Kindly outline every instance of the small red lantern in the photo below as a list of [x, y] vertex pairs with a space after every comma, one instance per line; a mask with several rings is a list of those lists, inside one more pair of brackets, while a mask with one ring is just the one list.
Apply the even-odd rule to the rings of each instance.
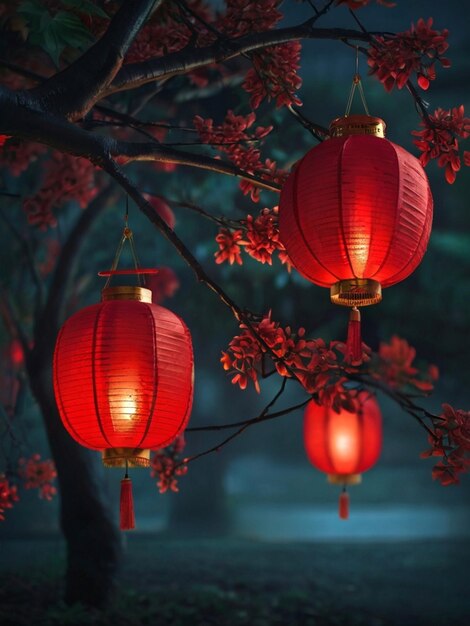
[[[189, 419], [193, 395], [193, 353], [190, 333], [182, 320], [168, 309], [152, 303], [150, 290], [142, 287], [119, 287], [106, 287], [102, 292], [102, 302], [80, 310], [64, 323], [57, 340], [54, 356], [54, 391], [62, 421], [69, 434], [79, 443], [88, 448], [102, 451], [104, 465], [112, 467], [126, 467], [126, 476], [122, 483], [121, 500], [121, 529], [135, 528], [130, 481], [127, 475], [127, 466], [149, 466], [150, 450], [168, 446], [184, 429]], [[113, 271], [104, 274], [124, 273]], [[140, 270], [130, 273], [146, 273]]]
[[360, 315], [356, 307], [380, 303], [382, 288], [398, 283], [412, 273], [422, 260], [431, 232], [433, 201], [426, 175], [418, 159], [384, 137], [385, 123], [379, 118], [366, 115], [351, 115], [334, 120], [330, 127], [331, 138], [310, 150], [295, 166], [282, 189], [279, 214], [280, 237], [294, 266], [307, 279], [320, 286], [329, 287], [332, 302], [354, 308], [349, 346], [352, 361], [360, 360], [362, 351], [359, 330]]
[[371, 468], [376, 462], [380, 454], [382, 442], [382, 421], [380, 409], [375, 397], [366, 391], [355, 392], [351, 391], [351, 401], [355, 408], [352, 412], [342, 408], [338, 413], [328, 406], [320, 406], [313, 400], [308, 403], [304, 417], [304, 444], [308, 459], [316, 468], [328, 474], [328, 479], [330, 483], [343, 485], [343, 491], [340, 496], [339, 514], [342, 519], [348, 519], [349, 498], [345, 486], [361, 483], [361, 473]]

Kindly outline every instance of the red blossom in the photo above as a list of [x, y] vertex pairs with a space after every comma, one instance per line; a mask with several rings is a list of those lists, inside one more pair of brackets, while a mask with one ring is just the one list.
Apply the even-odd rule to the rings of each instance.
[[[356, 10], [356, 9], [364, 7], [370, 4], [371, 0], [336, 0], [336, 5], [345, 5], [352, 10]], [[385, 0], [376, 0], [377, 4], [390, 8], [396, 6], [396, 3]]]
[[450, 61], [442, 56], [449, 46], [446, 40], [448, 36], [448, 30], [439, 31], [432, 29], [433, 19], [429, 18], [426, 22], [421, 17], [416, 25], [412, 24], [410, 30], [396, 34], [392, 39], [377, 35], [368, 52], [369, 56], [368, 63], [373, 74], [383, 83], [386, 90], [391, 91], [395, 85], [399, 89], [403, 88], [414, 71], [417, 75], [419, 86], [425, 90], [429, 87], [429, 82], [435, 79], [436, 75], [435, 63], [439, 61], [444, 68], [450, 67]]
[[53, 484], [57, 474], [53, 460], [47, 460], [41, 461], [41, 456], [36, 453], [28, 459], [23, 458], [19, 460], [19, 473], [24, 481], [24, 488], [31, 489], [37, 488], [39, 491], [39, 497], [50, 501], [57, 491]]
[[18, 176], [28, 169], [29, 165], [37, 160], [47, 149], [44, 145], [28, 142], [7, 141], [4, 146], [2, 151], [0, 151], [0, 166], [5, 167], [10, 171], [13, 176]]
[[428, 440], [431, 448], [421, 454], [421, 458], [441, 457], [434, 467], [432, 473], [433, 479], [440, 481], [443, 486], [459, 483], [459, 474], [464, 473], [470, 470], [470, 411], [455, 409], [447, 404], [442, 404], [443, 411], [438, 419], [434, 420], [434, 429]]
[[134, 63], [165, 55], [182, 49], [189, 44], [195, 31], [200, 30], [200, 35], [197, 40], [198, 44], [208, 45], [215, 37], [211, 34], [208, 38], [208, 30], [202, 25], [203, 21], [210, 23], [213, 19], [212, 11], [209, 5], [202, 0], [186, 0], [186, 4], [200, 19], [185, 13], [184, 21], [169, 4], [164, 5], [155, 11], [136, 37], [125, 58], [125, 63]]
[[[421, 152], [420, 160], [424, 168], [431, 159], [437, 159], [438, 166], [445, 168], [445, 176], [448, 183], [452, 184], [456, 178], [456, 172], [461, 168], [461, 162], [459, 154], [459, 139], [467, 139], [470, 135], [470, 118], [464, 116], [464, 105], [447, 110], [438, 108], [428, 119], [422, 121], [423, 130], [412, 132], [417, 138], [414, 142]], [[469, 162], [468, 153], [464, 153], [464, 162], [467, 166]]]
[[148, 275], [145, 280], [146, 287], [152, 291], [152, 299], [154, 303], [161, 304], [166, 299], [174, 296], [174, 295], [179, 288], [180, 284], [178, 277], [172, 269], [168, 267], [158, 267], [158, 273], [154, 275]]
[[438, 368], [434, 365], [428, 366], [427, 370], [420, 371], [414, 364], [416, 353], [416, 349], [409, 345], [407, 341], [395, 335], [391, 338], [390, 343], [381, 342], [378, 353], [373, 360], [371, 366], [371, 372], [373, 377], [381, 379], [393, 388], [403, 388], [410, 385], [424, 392], [430, 392], [433, 388], [433, 384], [438, 377]]
[[[267, 158], [263, 164], [261, 160], [260, 150], [254, 147], [250, 142], [264, 138], [271, 132], [273, 126], [252, 128], [257, 116], [253, 112], [245, 116], [236, 115], [229, 109], [222, 124], [217, 126], [211, 118], [205, 119], [199, 116], [194, 117], [194, 125], [202, 141], [213, 146], [220, 152], [226, 154], [232, 163], [252, 175], [258, 175], [262, 178], [273, 182], [282, 183], [287, 176], [287, 172], [277, 170], [275, 162]], [[240, 187], [245, 194], [250, 193], [254, 202], [259, 201], [259, 188], [249, 181], [241, 181]], [[250, 133], [246, 132], [250, 129]]]
[[242, 85], [246, 92], [250, 94], [250, 104], [253, 109], [257, 109], [265, 98], [275, 101], [277, 107], [293, 105], [301, 106], [302, 103], [295, 93], [301, 86], [302, 80], [297, 73], [300, 65], [301, 42], [294, 41], [274, 46], [266, 47], [262, 53], [252, 53], [252, 59], [253, 67], [248, 72]]
[[183, 435], [179, 435], [170, 446], [156, 451], [151, 459], [151, 477], [159, 479], [157, 483], [160, 493], [164, 493], [169, 490], [175, 492], [179, 492], [178, 481], [178, 477], [185, 475], [188, 470], [187, 464], [180, 458], [185, 446], [185, 440]]
[[45, 165], [45, 173], [43, 185], [34, 196], [28, 197], [24, 200], [23, 207], [28, 215], [28, 221], [43, 230], [49, 227], [54, 227], [57, 222], [52, 210], [62, 205], [66, 202], [73, 200], [77, 202], [81, 208], [85, 208], [98, 191], [95, 182], [95, 167], [86, 159], [54, 151]]
[[155, 211], [166, 223], [173, 230], [176, 224], [176, 219], [173, 211], [167, 203], [162, 197], [145, 193], [142, 194], [147, 201], [152, 206]]
[[218, 30], [231, 37], [238, 37], [245, 34], [265, 31], [271, 29], [282, 19], [283, 15], [277, 10], [282, 0], [226, 0], [226, 12], [216, 21], [215, 25]]
[[256, 218], [249, 214], [245, 220], [240, 220], [240, 229], [233, 230], [222, 228], [216, 238], [220, 250], [215, 255], [217, 264], [227, 261], [231, 264], [236, 263], [242, 265], [241, 246], [248, 255], [262, 263], [272, 264], [272, 254], [277, 251], [281, 263], [285, 264], [289, 272], [291, 268], [291, 262], [279, 237], [278, 220], [278, 209], [276, 205], [273, 209], [263, 208]]
[[262, 263], [272, 264], [272, 253], [277, 250], [285, 253], [285, 249], [279, 238], [278, 219], [278, 207], [276, 206], [271, 210], [265, 207], [256, 218], [250, 215], [247, 216], [246, 223], [246, 238], [245, 251], [252, 257]]
[[[271, 319], [271, 312], [260, 320], [252, 323], [252, 327], [274, 354], [274, 363], [277, 371], [281, 376], [290, 377], [295, 376], [302, 384], [308, 393], [324, 394], [327, 386], [338, 384], [338, 368], [335, 350], [337, 342], [331, 342], [329, 346], [321, 339], [311, 340], [305, 339], [305, 329], [301, 328], [294, 332], [288, 325], [285, 329]], [[263, 374], [263, 364], [264, 354], [268, 353], [267, 348], [259, 342], [252, 329], [244, 324], [240, 324], [241, 333], [232, 339], [227, 350], [222, 353], [221, 361], [225, 370], [232, 375], [232, 383], [239, 385], [241, 389], [246, 389], [250, 380], [258, 393], [260, 389], [258, 377]]]
[[242, 239], [243, 235], [242, 230], [236, 230], [232, 231], [226, 228], [221, 228], [216, 238], [219, 249], [214, 255], [217, 264], [220, 264], [227, 260], [231, 266], [235, 263], [242, 265], [242, 261], [240, 253], [241, 251], [240, 245], [244, 245], [246, 242]]
[[14, 502], [19, 500], [17, 493], [17, 487], [11, 484], [4, 474], [0, 474], [0, 521], [4, 521], [5, 517], [4, 516], [5, 509], [12, 509]]

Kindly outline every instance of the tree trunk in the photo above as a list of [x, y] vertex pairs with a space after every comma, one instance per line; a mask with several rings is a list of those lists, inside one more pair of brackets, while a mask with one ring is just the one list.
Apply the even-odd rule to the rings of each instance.
[[224, 486], [224, 479], [226, 462], [218, 455], [209, 456], [191, 465], [187, 475], [180, 480], [180, 492], [171, 499], [171, 504], [168, 527], [168, 532], [180, 536], [218, 536], [227, 534], [230, 530], [230, 518]]
[[115, 577], [122, 550], [120, 534], [103, 492], [99, 479], [98, 465], [100, 461], [97, 454], [78, 445], [66, 431], [61, 422], [53, 395], [51, 359], [35, 359], [34, 350], [28, 363], [28, 369], [32, 391], [40, 407], [43, 416], [52, 454], [56, 463], [60, 492], [61, 527], [67, 543], [67, 566], [65, 586], [65, 600], [69, 603], [80, 602], [86, 605], [100, 607], [105, 605], [113, 589]]

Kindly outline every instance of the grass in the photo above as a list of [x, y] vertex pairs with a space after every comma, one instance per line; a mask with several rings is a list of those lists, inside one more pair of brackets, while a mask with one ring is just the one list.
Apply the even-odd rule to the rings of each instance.
[[[469, 545], [455, 542], [366, 544], [268, 544], [231, 539], [178, 541], [135, 535], [129, 537], [127, 552], [115, 598], [106, 611], [91, 610], [79, 605], [68, 607], [61, 602], [62, 585], [60, 575], [64, 563], [63, 550], [57, 550], [57, 542], [30, 542], [27, 548], [21, 541], [10, 542], [2, 551], [10, 563], [3, 561], [0, 576], [0, 623], [4, 626], [79, 625], [92, 624], [120, 626], [147, 624], [154, 626], [321, 626], [337, 625], [366, 626], [469, 626], [470, 605], [466, 569], [470, 552]], [[34, 554], [34, 566], [25, 559]]]

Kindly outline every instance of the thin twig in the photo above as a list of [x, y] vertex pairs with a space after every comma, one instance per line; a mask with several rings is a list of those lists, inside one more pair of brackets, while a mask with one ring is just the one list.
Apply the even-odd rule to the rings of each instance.
[[216, 445], [192, 456], [186, 458], [178, 465], [186, 465], [191, 462], [201, 458], [213, 452], [219, 451], [224, 446], [234, 439], [239, 436], [249, 427], [256, 423], [258, 423], [267, 419], [272, 419], [272, 416], [268, 416], [269, 409], [275, 404], [284, 391], [287, 379], [285, 377], [281, 384], [280, 388], [270, 402], [265, 407], [258, 417], [252, 420], [247, 421], [234, 432]]

